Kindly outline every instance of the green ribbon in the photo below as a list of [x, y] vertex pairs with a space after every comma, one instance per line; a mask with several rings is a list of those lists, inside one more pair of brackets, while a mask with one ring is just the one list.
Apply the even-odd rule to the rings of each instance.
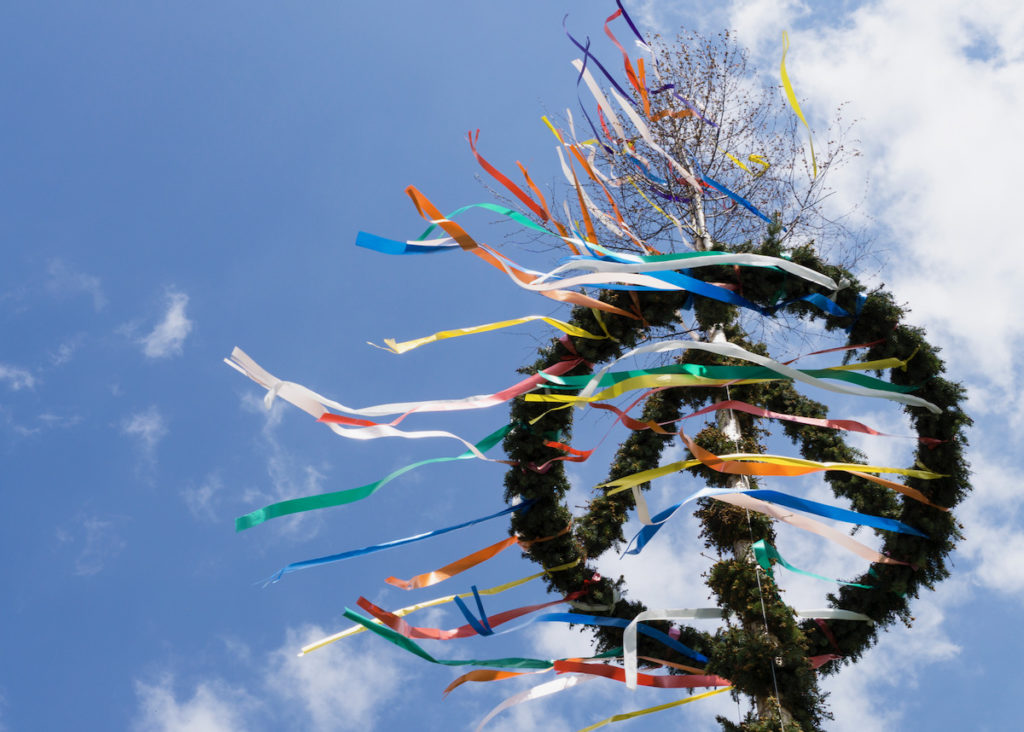
[[[535, 669], [541, 670], [553, 668], [554, 660], [518, 657], [478, 660], [474, 659], [460, 660], [445, 660], [435, 658], [412, 640], [386, 626], [378, 624], [349, 608], [344, 608], [344, 616], [399, 647], [432, 663], [448, 666], [486, 666], [498, 668]], [[617, 647], [590, 658], [597, 659], [622, 656], [622, 647]]]
[[[482, 208], [507, 217], [525, 227], [547, 234], [554, 236], [559, 236], [534, 222], [522, 214], [512, 209], [504, 207], [491, 203], [477, 203], [464, 206], [450, 213], [445, 218], [452, 219], [462, 213], [473, 208]], [[438, 224], [431, 224], [415, 241], [422, 241], [432, 232], [438, 227]]]
[[[792, 380], [764, 366], [747, 366], [705, 365], [684, 363], [639, 370], [615, 371], [604, 374], [600, 381], [598, 388], [605, 388], [637, 376], [664, 374], [687, 374], [711, 379], [738, 380], [757, 379]], [[824, 369], [800, 369], [802, 373], [815, 378], [824, 378], [842, 381], [877, 390], [900, 393], [907, 393], [917, 390], [920, 386], [900, 386], [859, 372]], [[544, 388], [575, 390], [584, 388], [591, 381], [592, 375], [554, 376], [543, 374], [545, 380], [551, 383]]]
[[755, 559], [760, 567], [774, 580], [772, 565], [773, 559], [789, 571], [817, 579], [865, 589], [872, 589], [874, 586], [842, 581], [826, 577], [805, 571], [790, 564], [781, 556], [775, 547], [762, 539], [752, 545]]
[[[467, 451], [457, 456], [434, 458], [419, 461], [398, 469], [379, 480], [360, 487], [281, 501], [256, 510], [236, 519], [236, 531], [242, 531], [274, 518], [297, 513], [352, 503], [367, 498], [393, 479], [408, 471], [427, 464], [470, 459], [475, 457], [472, 451]], [[486, 452], [496, 445], [516, 426], [511, 422], [474, 444], [481, 453]]]

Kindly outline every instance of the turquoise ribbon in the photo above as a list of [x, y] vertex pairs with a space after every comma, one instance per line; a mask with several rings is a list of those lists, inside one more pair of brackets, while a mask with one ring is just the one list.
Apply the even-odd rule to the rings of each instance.
[[769, 577], [774, 578], [771, 562], [772, 558], [785, 568], [795, 573], [821, 580], [864, 589], [872, 589], [874, 586], [842, 581], [822, 576], [800, 569], [790, 564], [780, 555], [775, 547], [762, 539], [752, 545], [756, 561]]
[[[268, 505], [236, 519], [236, 531], [242, 531], [274, 518], [297, 513], [351, 503], [367, 498], [393, 479], [411, 470], [427, 464], [470, 459], [476, 456], [468, 450], [458, 456], [427, 459], [410, 464], [396, 470], [381, 479], [360, 487], [282, 501]], [[503, 439], [513, 428], [515, 424], [508, 424], [479, 441], [475, 446], [481, 453], [491, 449]]]

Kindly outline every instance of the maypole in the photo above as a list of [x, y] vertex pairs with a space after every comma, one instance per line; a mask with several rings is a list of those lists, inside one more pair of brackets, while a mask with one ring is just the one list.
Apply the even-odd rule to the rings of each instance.
[[[811, 241], [825, 176], [835, 155], [811, 156], [799, 188], [803, 139], [763, 102], [739, 99], [730, 83], [743, 74], [744, 58], [728, 40], [673, 52], [647, 42], [619, 2], [604, 28], [623, 56], [623, 76], [617, 76], [570, 33], [583, 57], [573, 62], [587, 131], [578, 135], [571, 112], [561, 124], [544, 119], [556, 138], [559, 163], [567, 182], [565, 205], [552, 205], [523, 165], [519, 184], [484, 157], [476, 135], [469, 135], [470, 152], [510, 203], [471, 204], [445, 216], [424, 193], [410, 185], [406, 193], [429, 226], [418, 239], [402, 241], [361, 233], [356, 244], [390, 255], [469, 253], [496, 270], [493, 276], [570, 308], [568, 316], [530, 315], [456, 329], [383, 346], [397, 354], [445, 340], [538, 321], [559, 330], [518, 382], [492, 394], [353, 407], [271, 374], [238, 348], [227, 362], [266, 389], [266, 402], [284, 398], [345, 439], [438, 438], [460, 442], [464, 451], [407, 465], [369, 484], [270, 504], [237, 519], [236, 529], [246, 530], [277, 517], [365, 500], [408, 471], [443, 460], [496, 460], [496, 447], [504, 447], [506, 508], [424, 533], [290, 564], [269, 578], [417, 543], [484, 521], [510, 519], [509, 537], [440, 568], [408, 579], [387, 578], [392, 586], [417, 591], [452, 580], [514, 546], [539, 566], [534, 575], [387, 610], [360, 596], [344, 614], [356, 624], [301, 649], [306, 655], [366, 630], [432, 664], [471, 668], [447, 688], [550, 670], [557, 675], [499, 705], [481, 725], [509, 706], [570, 689], [586, 678], [601, 677], [627, 691], [641, 685], [695, 693], [653, 707], [623, 712], [588, 729], [730, 692], [753, 702], [743, 720], [718, 719], [725, 730], [819, 730], [828, 713], [817, 677], [858, 660], [885, 627], [910, 617], [910, 600], [948, 575], [945, 560], [959, 535], [950, 510], [968, 493], [962, 387], [945, 379], [938, 351], [884, 288], [867, 291], [850, 268], [825, 261]], [[628, 579], [598, 576], [594, 561], [615, 548], [637, 555], [680, 511], [699, 516], [703, 546], [717, 555], [705, 578], [717, 604], [703, 608], [696, 593], [673, 608], [651, 608], [629, 594]], [[591, 626], [596, 647], [590, 659], [447, 659], [425, 651], [418, 639], [451, 640], [529, 629], [535, 622]], [[912, 468], [870, 465], [844, 439], [851, 432], [891, 439], [869, 425], [828, 414], [832, 397], [899, 404], [908, 415], [918, 447]], [[565, 462], [585, 462], [595, 451], [572, 442], [573, 425], [598, 413], [612, 413], [626, 435], [584, 510], [568, 507]], [[503, 217], [565, 249], [566, 262], [545, 272], [531, 270], [471, 235], [457, 219], [473, 207]], [[775, 538], [777, 521], [817, 535], [824, 551], [851, 551], [864, 564], [854, 580], [831, 579], [789, 562]], [[500, 412], [510, 410], [487, 436], [473, 440], [440, 428], [413, 430], [404, 420], [443, 420], [445, 412], [487, 408]], [[778, 571], [798, 572], [838, 586], [823, 608], [791, 608], [781, 599]], [[551, 596], [528, 606], [488, 614], [482, 600], [534, 580], [544, 581]], [[813, 328], [833, 340], [810, 355], [833, 359], [825, 368], [802, 368], [786, 334]], [[690, 495], [657, 512], [648, 506], [646, 491], [656, 479], [683, 473]], [[420, 610], [450, 604], [465, 623], [449, 629], [414, 626], [404, 618]], [[788, 478], [819, 474], [846, 507], [802, 498]], [[787, 119], [806, 122], [785, 66], [786, 39], [780, 73]], [[610, 29], [614, 20], [625, 24], [650, 56], [633, 59]], [[867, 526], [879, 536], [877, 549], [848, 535], [848, 525]], [[669, 444], [683, 444], [690, 457], [662, 465]], [[768, 452], [787, 439], [799, 448], [799, 456]], [[643, 527], [628, 543], [624, 528], [633, 515]], [[692, 626], [698, 620], [718, 623], [709, 631]]]

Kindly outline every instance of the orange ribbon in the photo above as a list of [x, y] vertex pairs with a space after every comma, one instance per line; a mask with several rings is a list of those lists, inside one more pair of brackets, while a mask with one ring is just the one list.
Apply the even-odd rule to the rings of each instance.
[[487, 561], [511, 546], [519, 545], [525, 548], [532, 544], [545, 542], [564, 535], [570, 531], [571, 525], [565, 528], [557, 534], [533, 540], [523, 540], [515, 536], [510, 537], [461, 558], [439, 569], [418, 575], [408, 580], [400, 579], [392, 576], [385, 579], [386, 583], [405, 590], [412, 590], [431, 586], [442, 582], [458, 574]]
[[[357, 601], [358, 605], [388, 627], [407, 638], [416, 639], [444, 640], [471, 637], [479, 633], [469, 624], [452, 629], [444, 629], [412, 626], [399, 616], [377, 606], [361, 596]], [[487, 624], [492, 628], [541, 609], [564, 603], [585, 595], [588, 590], [581, 590], [558, 599], [544, 603], [512, 609], [487, 617]]]
[[[534, 277], [520, 269], [517, 265], [502, 257], [491, 248], [477, 242], [457, 223], [445, 218], [437, 208], [421, 193], [412, 185], [405, 189], [421, 216], [428, 221], [437, 224], [465, 250], [475, 254], [488, 263], [525, 284], [533, 283]], [[627, 311], [579, 293], [562, 290], [542, 291], [541, 294], [554, 300], [590, 308], [594, 308], [635, 320], [637, 316]]]
[[[732, 682], [716, 675], [673, 675], [659, 676], [642, 673], [637, 673], [637, 685], [659, 688], [693, 688], [731, 686]], [[556, 660], [554, 664], [555, 673], [579, 673], [599, 676], [620, 682], [625, 683], [625, 673], [624, 669], [606, 664]]]

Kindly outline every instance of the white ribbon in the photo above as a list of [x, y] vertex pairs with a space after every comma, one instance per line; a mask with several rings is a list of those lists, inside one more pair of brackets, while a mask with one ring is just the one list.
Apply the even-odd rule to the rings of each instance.
[[566, 263], [547, 273], [546, 277], [557, 276], [566, 271], [579, 270], [610, 273], [642, 273], [646, 272], [700, 268], [700, 267], [738, 264], [762, 267], [772, 267], [784, 270], [801, 278], [835, 291], [840, 287], [833, 279], [806, 267], [781, 258], [749, 253], [723, 253], [719, 255], [708, 255], [702, 253], [698, 256], [680, 257], [664, 261], [648, 262], [611, 262], [603, 260], [576, 260]]
[[[644, 621], [710, 619], [723, 619], [723, 612], [721, 608], [696, 608], [694, 609], [667, 609], [649, 610], [636, 615], [623, 632], [623, 643], [625, 683], [628, 689], [636, 689], [638, 668], [637, 647], [637, 624]], [[869, 623], [873, 622], [868, 616], [851, 611], [834, 609], [815, 609], [813, 610], [794, 611], [797, 617], [823, 619], [834, 619], [864, 621]]]
[[623, 99], [616, 91], [609, 90], [613, 97], [636, 128], [647, 145], [661, 154], [680, 174], [687, 183], [697, 191], [701, 191], [700, 185], [689, 170], [682, 165], [677, 160], [654, 141], [649, 129], [630, 104]]
[[[597, 207], [592, 201], [584, 188], [581, 185], [578, 190], [585, 205], [590, 212], [613, 234], [619, 238], [623, 238], [625, 234], [611, 217]], [[573, 175], [564, 158], [561, 147], [556, 147], [556, 151], [564, 174], [569, 184], [575, 188], [577, 180]]]
[[695, 341], [670, 340], [636, 348], [609, 363], [597, 372], [580, 393], [579, 397], [589, 397], [594, 395], [599, 387], [602, 379], [617, 363], [631, 356], [691, 349], [701, 350], [754, 363], [768, 368], [784, 376], [819, 388], [837, 393], [887, 399], [914, 406], [921, 406], [936, 414], [941, 413], [941, 409], [930, 402], [912, 395], [885, 391], [848, 383], [834, 383], [807, 375], [800, 371], [763, 356], [754, 353], [732, 343], [710, 343]]
[[[871, 562], [889, 564], [907, 564], [886, 556], [874, 550], [845, 533], [815, 519], [797, 514], [790, 510], [745, 494], [740, 491], [728, 493], [717, 493], [712, 489], [705, 489], [687, 498], [680, 506], [699, 497], [710, 497], [719, 501], [767, 515], [783, 522], [823, 537], [859, 556]], [[671, 516], [660, 522], [652, 521], [646, 500], [638, 486], [632, 486], [632, 492], [636, 502], [638, 517], [644, 525], [657, 525], [669, 520]]]
[[575, 59], [571, 63], [578, 72], [582, 71], [584, 81], [594, 97], [597, 104], [605, 114], [620, 140], [625, 139], [626, 135], [622, 126], [612, 107], [591, 74], [589, 70], [584, 68], [583, 60]]
[[598, 677], [581, 674], [565, 674], [553, 680], [533, 687], [506, 699], [493, 709], [486, 716], [477, 726], [475, 732], [480, 732], [487, 723], [499, 713], [513, 706], [557, 693], [573, 687], [581, 683], [592, 680]]
[[[490, 406], [503, 401], [492, 396], [477, 396], [459, 400], [443, 400], [381, 405], [360, 410], [351, 408], [328, 399], [299, 384], [278, 379], [260, 366], [243, 351], [236, 347], [225, 362], [268, 390], [265, 400], [268, 409], [275, 397], [279, 397], [308, 413], [318, 419], [328, 412], [328, 407], [353, 414], [372, 415], [404, 413], [414, 410], [425, 411], [438, 411], [475, 408]], [[388, 425], [348, 428], [335, 423], [326, 423], [329, 428], [340, 436], [351, 439], [366, 440], [388, 437], [399, 437], [409, 439], [441, 437], [454, 439], [460, 442], [479, 459], [488, 460], [474, 444], [452, 433], [438, 430], [404, 431]]]

